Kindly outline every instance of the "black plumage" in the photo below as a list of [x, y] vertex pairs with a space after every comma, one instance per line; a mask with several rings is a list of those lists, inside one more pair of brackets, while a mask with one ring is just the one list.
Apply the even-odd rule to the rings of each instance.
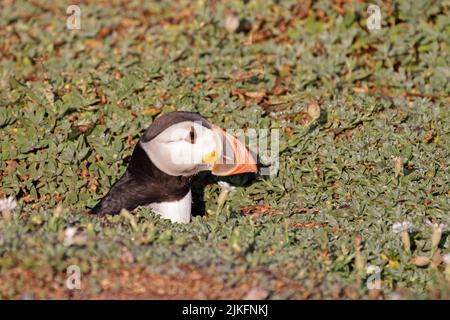
[[130, 211], [140, 206], [149, 204], [154, 202], [171, 201], [175, 201], [184, 197], [190, 191], [190, 183], [191, 177], [181, 176], [172, 176], [165, 173], [158, 169], [150, 160], [145, 152], [138, 143], [134, 150], [128, 167], [121, 179], [117, 181], [106, 195], [91, 211], [91, 213], [100, 215], [107, 214], [118, 214], [124, 208]]

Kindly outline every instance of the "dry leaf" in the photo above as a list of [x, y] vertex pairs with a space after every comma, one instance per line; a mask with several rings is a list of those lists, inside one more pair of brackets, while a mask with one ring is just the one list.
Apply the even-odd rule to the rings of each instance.
[[421, 256], [414, 256], [413, 258], [412, 256], [411, 262], [415, 265], [420, 267], [424, 267], [429, 265], [430, 261], [431, 260], [427, 257]]

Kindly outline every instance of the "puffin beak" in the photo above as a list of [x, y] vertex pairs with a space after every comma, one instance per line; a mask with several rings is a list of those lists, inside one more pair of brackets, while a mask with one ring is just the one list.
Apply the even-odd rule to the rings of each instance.
[[215, 175], [220, 176], [225, 176], [251, 172], [255, 173], [258, 171], [255, 159], [245, 145], [235, 137], [229, 134], [221, 128], [214, 126], [213, 130], [216, 134], [220, 142], [218, 143], [219, 147], [217, 151], [212, 156], [216, 159], [213, 163], [211, 172]]

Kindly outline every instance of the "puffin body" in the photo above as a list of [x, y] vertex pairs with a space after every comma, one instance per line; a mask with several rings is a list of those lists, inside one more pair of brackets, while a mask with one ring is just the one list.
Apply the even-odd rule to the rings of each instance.
[[134, 148], [129, 164], [124, 174], [112, 187], [106, 195], [90, 212], [97, 215], [112, 214], [118, 214], [123, 208], [131, 211], [140, 206], [147, 206], [163, 218], [169, 219], [173, 222], [189, 223], [191, 219], [191, 178], [200, 171], [211, 170], [213, 174], [222, 176], [247, 172], [257, 172], [256, 162], [244, 144], [218, 127], [214, 126], [197, 113], [187, 112], [172, 112], [163, 115], [155, 120], [149, 127]]

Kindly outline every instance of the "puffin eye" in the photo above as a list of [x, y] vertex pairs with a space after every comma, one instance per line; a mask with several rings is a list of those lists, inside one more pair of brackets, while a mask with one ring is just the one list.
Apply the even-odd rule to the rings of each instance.
[[194, 127], [191, 127], [189, 132], [188, 141], [192, 144], [194, 144], [196, 141], [196, 133]]

